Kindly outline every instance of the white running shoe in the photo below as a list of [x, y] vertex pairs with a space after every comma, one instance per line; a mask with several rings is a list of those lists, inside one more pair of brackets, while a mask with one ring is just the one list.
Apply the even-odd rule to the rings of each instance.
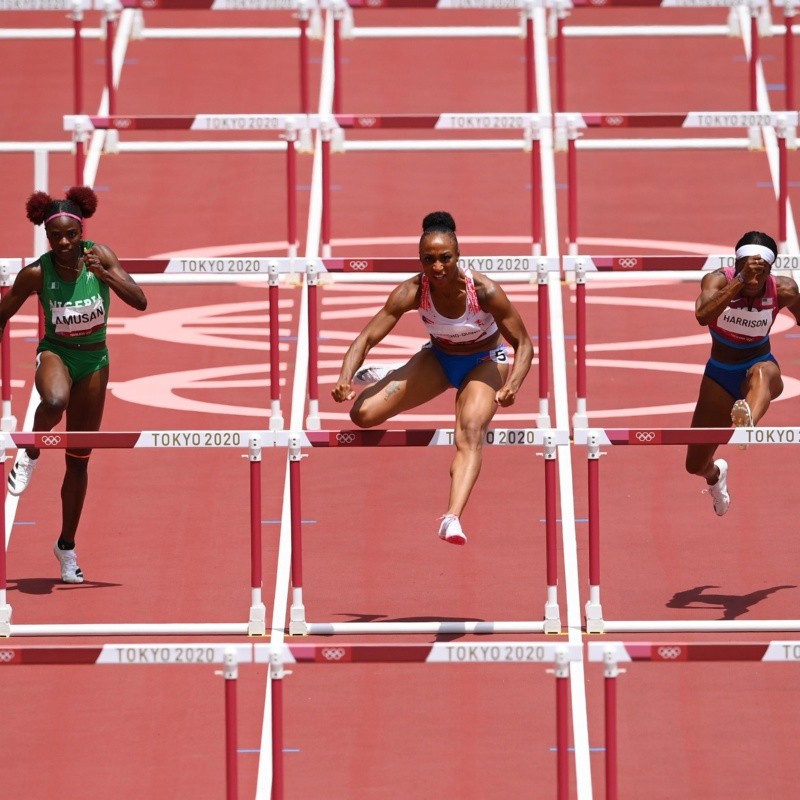
[[8, 481], [8, 489], [9, 493], [15, 496], [21, 495], [27, 488], [31, 480], [34, 471], [38, 463], [38, 459], [31, 459], [28, 455], [25, 449], [20, 449], [17, 455], [16, 461], [9, 474]]
[[[731, 422], [734, 427], [753, 427], [753, 420], [751, 410], [746, 400], [740, 399], [735, 402], [731, 411]], [[747, 444], [739, 444], [738, 448], [742, 450], [747, 449]]]
[[63, 582], [68, 583], [75, 584], [84, 582], [84, 576], [78, 564], [76, 550], [60, 550], [57, 543], [54, 545], [54, 553], [60, 563], [61, 569], [61, 577]]
[[719, 477], [716, 483], [709, 486], [707, 491], [712, 497], [715, 514], [722, 517], [728, 510], [730, 503], [730, 497], [727, 488], [727, 476], [728, 466], [726, 461], [722, 459], [714, 460], [715, 465], [719, 470]]
[[351, 381], [352, 385], [364, 387], [375, 384], [394, 371], [395, 367], [387, 365], [372, 365], [368, 366], [363, 366], [357, 370]]
[[442, 517], [438, 533], [439, 537], [448, 543], [459, 545], [465, 545], [467, 541], [467, 537], [461, 527], [459, 517], [453, 514], [447, 514]]

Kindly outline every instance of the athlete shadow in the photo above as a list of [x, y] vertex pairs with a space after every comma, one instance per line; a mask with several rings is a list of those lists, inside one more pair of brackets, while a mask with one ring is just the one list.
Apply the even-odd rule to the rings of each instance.
[[21, 578], [19, 579], [9, 579], [8, 586], [8, 591], [18, 591], [23, 594], [38, 595], [48, 595], [60, 590], [78, 589], [115, 588], [122, 585], [117, 583], [107, 583], [92, 581], [85, 581], [81, 584], [67, 584], [56, 578]]
[[706, 593], [706, 589], [718, 589], [717, 585], [701, 585], [689, 590], [675, 593], [670, 601], [665, 606], [669, 608], [719, 608], [724, 610], [721, 620], [733, 620], [749, 612], [750, 608], [776, 592], [783, 589], [798, 588], [794, 585], [780, 585], [756, 591], [743, 595], [736, 595], [717, 593]]
[[336, 616], [346, 616], [352, 618], [347, 622], [360, 623], [378, 622], [397, 623], [433, 623], [442, 622], [456, 624], [463, 623], [465, 627], [464, 631], [454, 631], [443, 633], [436, 633], [435, 641], [451, 641], [461, 638], [469, 633], [473, 635], [489, 634], [493, 632], [488, 627], [491, 623], [487, 623], [487, 631], [467, 631], [466, 623], [483, 623], [487, 621], [479, 618], [420, 616], [397, 618], [390, 618], [384, 615], [370, 614], [362, 614], [351, 612], [341, 612]]

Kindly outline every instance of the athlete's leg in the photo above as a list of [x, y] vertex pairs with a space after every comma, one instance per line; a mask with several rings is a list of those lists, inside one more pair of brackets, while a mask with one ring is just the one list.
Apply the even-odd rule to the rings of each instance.
[[780, 396], [784, 388], [780, 369], [777, 363], [770, 361], [764, 361], [753, 365], [747, 372], [742, 391], [749, 406], [754, 424], [764, 416], [772, 400]]
[[[58, 355], [49, 351], [37, 353], [37, 366], [35, 374], [35, 385], [40, 398], [40, 402], [34, 414], [33, 423], [33, 431], [49, 431], [59, 423], [69, 402], [72, 381], [66, 366]], [[27, 455], [32, 459], [38, 458], [40, 453], [39, 448], [26, 448]]]
[[369, 428], [381, 424], [397, 414], [420, 405], [437, 396], [449, 388], [450, 384], [434, 354], [430, 348], [424, 348], [413, 356], [410, 360], [377, 383], [363, 391], [356, 400], [350, 412], [351, 420], [360, 427]]
[[498, 407], [494, 394], [504, 383], [509, 369], [508, 365], [487, 361], [479, 364], [473, 369], [459, 391], [456, 400], [455, 443], [457, 451], [450, 468], [451, 482], [448, 513], [460, 516], [467, 502], [481, 469], [483, 440], [489, 425]]
[[[65, 454], [66, 470], [61, 490], [62, 508], [62, 528], [60, 538], [61, 542], [74, 545], [75, 537], [83, 508], [88, 482], [88, 464], [91, 453], [91, 448], [70, 448]], [[68, 431], [98, 431], [102, 421], [109, 370], [108, 365], [73, 384], [68, 403], [66, 426]]]
[[[691, 423], [692, 428], [721, 428], [730, 426], [730, 416], [734, 398], [724, 389], [709, 377], [704, 375], [701, 382], [698, 399]], [[718, 445], [692, 444], [687, 447], [686, 470], [690, 473], [703, 477], [709, 485], [715, 484], [719, 476], [719, 470], [714, 464], [714, 456]]]

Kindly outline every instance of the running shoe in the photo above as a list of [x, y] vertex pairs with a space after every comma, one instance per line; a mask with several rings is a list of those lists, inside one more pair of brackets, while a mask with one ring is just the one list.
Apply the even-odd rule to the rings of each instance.
[[70, 550], [61, 550], [56, 542], [54, 549], [54, 553], [60, 564], [61, 568], [61, 577], [63, 582], [73, 584], [84, 583], [84, 576], [77, 562], [77, 555], [74, 549]]
[[352, 385], [365, 387], [375, 384], [394, 371], [395, 367], [384, 365], [372, 365], [368, 366], [363, 366], [357, 370], [351, 382]]
[[[735, 402], [731, 411], [731, 419], [733, 427], [753, 427], [753, 420], [751, 410], [746, 400], [740, 399]], [[747, 449], [747, 444], [741, 443], [737, 445], [739, 449], [743, 450]]]
[[25, 449], [20, 449], [17, 455], [16, 461], [9, 474], [8, 481], [8, 489], [9, 493], [15, 496], [21, 495], [27, 488], [31, 480], [34, 471], [38, 463], [38, 459], [31, 459]]
[[447, 514], [442, 517], [438, 533], [439, 537], [450, 544], [462, 545], [466, 544], [467, 538], [461, 527], [459, 517], [453, 514]]
[[714, 460], [714, 465], [718, 467], [719, 471], [719, 477], [716, 483], [709, 486], [707, 491], [712, 497], [715, 514], [722, 517], [728, 510], [730, 503], [730, 497], [727, 488], [727, 476], [728, 466], [726, 461], [722, 459]]

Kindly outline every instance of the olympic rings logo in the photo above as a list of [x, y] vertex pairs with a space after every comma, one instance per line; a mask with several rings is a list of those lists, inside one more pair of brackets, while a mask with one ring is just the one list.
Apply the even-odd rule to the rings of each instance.
[[665, 660], [675, 660], [679, 658], [682, 651], [680, 647], [668, 647], [659, 647], [657, 652], [658, 652], [659, 657]]
[[620, 258], [618, 261], [619, 266], [626, 269], [631, 269], [636, 267], [638, 263], [638, 259], [626, 257], [627, 258]]
[[356, 439], [356, 435], [353, 433], [337, 433], [336, 438], [337, 442], [344, 444], [353, 444]]
[[612, 126], [621, 126], [624, 122], [624, 118], [620, 116], [604, 116], [604, 121], [607, 125]]
[[367, 269], [368, 265], [368, 261], [364, 260], [352, 260], [348, 262], [350, 269], [357, 271], [362, 271]]
[[14, 651], [6, 650], [0, 650], [0, 662], [5, 663], [9, 663], [14, 660], [15, 655]]
[[359, 127], [374, 127], [378, 120], [374, 117], [359, 117]]
[[62, 439], [61, 436], [55, 435], [46, 435], [41, 437], [41, 444], [48, 447], [52, 447], [56, 446], [61, 443]]
[[133, 125], [131, 119], [127, 118], [122, 118], [114, 120], [114, 127], [118, 129], [124, 129], [129, 128]]
[[656, 436], [655, 432], [651, 431], [637, 431], [635, 435], [637, 440], [641, 442], [650, 442], [654, 440]]
[[324, 659], [328, 661], [341, 661], [345, 656], [346, 652], [344, 648], [338, 647], [334, 648], [322, 648], [321, 653]]

